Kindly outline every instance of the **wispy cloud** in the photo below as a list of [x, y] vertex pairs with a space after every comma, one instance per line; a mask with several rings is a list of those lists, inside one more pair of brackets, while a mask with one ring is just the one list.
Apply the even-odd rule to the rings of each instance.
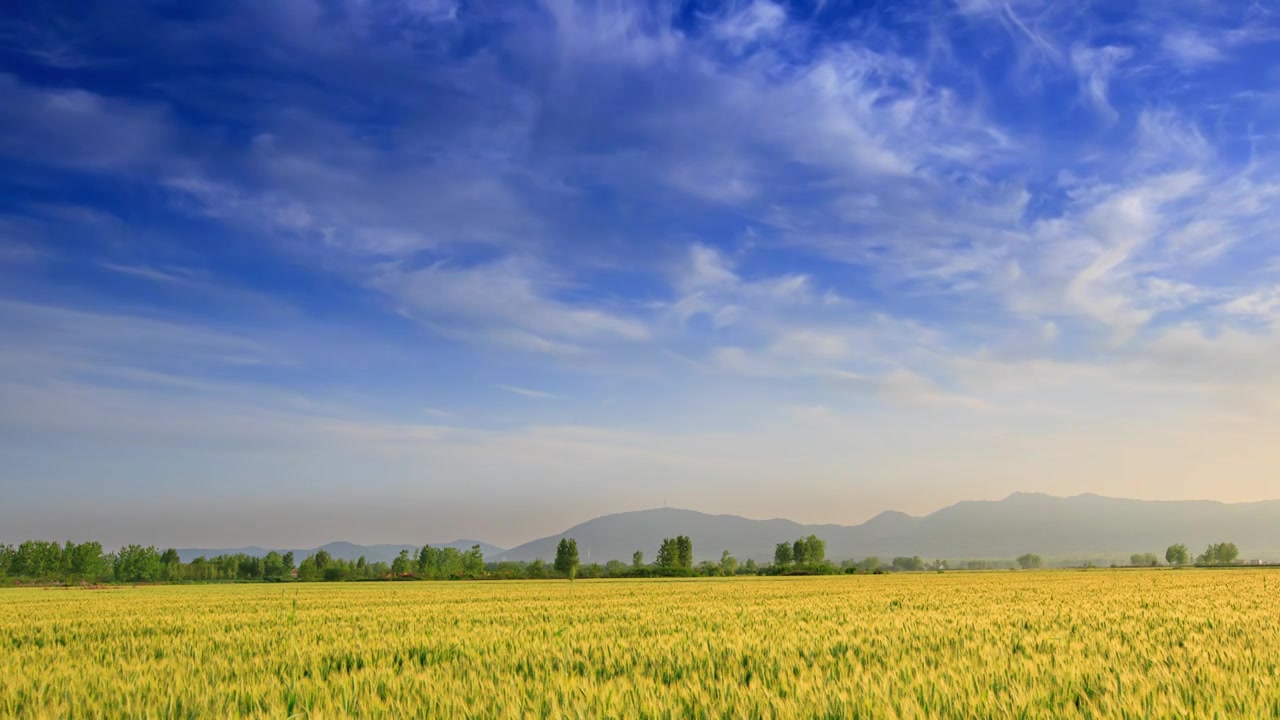
[[547, 392], [514, 386], [500, 384], [495, 386], [496, 387], [507, 392], [529, 398], [540, 399], [555, 399], [559, 396]]
[[1072, 49], [1071, 56], [1072, 65], [1080, 77], [1081, 93], [1095, 108], [1099, 113], [1113, 122], [1118, 116], [1109, 99], [1109, 86], [1111, 76], [1118, 66], [1132, 55], [1130, 48], [1111, 46], [1092, 48], [1077, 46]]

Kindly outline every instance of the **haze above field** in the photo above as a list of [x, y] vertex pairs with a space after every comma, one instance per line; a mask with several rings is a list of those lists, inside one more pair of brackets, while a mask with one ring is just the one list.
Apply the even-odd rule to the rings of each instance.
[[[1237, 504], [1197, 501], [1154, 502], [1083, 495], [1067, 498], [1018, 493], [999, 501], [963, 501], [920, 518], [889, 510], [860, 525], [804, 525], [783, 519], [759, 520], [670, 508], [653, 509], [602, 516], [509, 549], [481, 544], [486, 560], [553, 560], [559, 538], [574, 537], [585, 561], [603, 563], [610, 560], [631, 561], [633, 551], [640, 550], [652, 560], [662, 539], [686, 534], [693, 542], [695, 560], [718, 560], [725, 549], [741, 560], [772, 561], [775, 544], [814, 534], [825, 540], [828, 559], [838, 560], [919, 555], [954, 560], [981, 559], [1011, 560], [1026, 551], [1045, 555], [1058, 562], [1126, 562], [1133, 552], [1152, 552], [1161, 557], [1166, 546], [1180, 542], [1198, 550], [1213, 542], [1234, 541], [1250, 559], [1280, 560], [1280, 500]], [[364, 546], [338, 542], [323, 547], [333, 558], [390, 562], [402, 548], [416, 557], [417, 544]], [[182, 560], [241, 552], [258, 556], [265, 555], [265, 548], [179, 549]], [[429, 544], [467, 549], [477, 541], [463, 540]], [[298, 558], [312, 554], [315, 548], [292, 548]]]
[[963, 500], [1002, 498], [1016, 491], [1241, 502], [1274, 497], [1280, 447], [1280, 249], [1277, 230], [1280, 20], [1264, 3], [833, 2], [628, 3], [299, 0], [178, 4], [97, 1], [11, 4], [0, 15], [0, 543], [36, 537], [188, 547], [315, 547], [338, 538], [364, 545], [478, 537], [507, 548], [619, 510], [672, 506], [809, 523], [857, 524], [888, 508], [920, 516]]

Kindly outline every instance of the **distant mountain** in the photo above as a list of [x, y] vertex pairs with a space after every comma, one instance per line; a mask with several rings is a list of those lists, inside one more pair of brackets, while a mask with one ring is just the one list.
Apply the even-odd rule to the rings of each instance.
[[964, 501], [921, 517], [886, 511], [859, 525], [803, 525], [783, 519], [755, 520], [729, 515], [712, 515], [681, 509], [655, 509], [603, 516], [501, 553], [507, 560], [553, 559], [559, 537], [575, 537], [584, 562], [628, 561], [637, 548], [652, 562], [662, 538], [683, 534], [692, 537], [696, 560], [717, 559], [726, 548], [741, 560], [771, 561], [775, 544], [813, 533], [825, 540], [829, 559], [918, 555], [927, 558], [966, 559], [1010, 559], [1028, 551], [1056, 558], [1126, 558], [1132, 552], [1154, 552], [1161, 556], [1168, 545], [1180, 541], [1197, 554], [1210, 542], [1235, 541], [1245, 558], [1280, 558], [1280, 501], [1229, 504], [1211, 501], [1150, 501], [1110, 498], [1089, 494], [1063, 498], [1042, 494], [1016, 493], [1000, 501]]
[[[1150, 501], [1110, 498], [1089, 494], [1065, 498], [1033, 493], [1016, 493], [1000, 501], [962, 501], [919, 518], [898, 512], [883, 512], [859, 525], [806, 525], [783, 519], [756, 520], [730, 515], [713, 515], [689, 510], [662, 508], [603, 516], [508, 550], [469, 539], [431, 545], [465, 550], [479, 543], [487, 560], [552, 560], [560, 537], [575, 537], [583, 562], [629, 561], [637, 548], [652, 563], [662, 538], [685, 534], [692, 538], [696, 560], [717, 559], [726, 548], [740, 560], [771, 561], [776, 543], [814, 534], [824, 539], [830, 559], [919, 555], [927, 559], [1011, 559], [1028, 551], [1048, 557], [1105, 560], [1126, 559], [1131, 552], [1153, 552], [1160, 556], [1170, 543], [1185, 543], [1196, 554], [1211, 542], [1235, 542], [1245, 558], [1280, 560], [1280, 500], [1230, 504], [1212, 501]], [[314, 549], [293, 549], [297, 562], [321, 548], [338, 558], [389, 562], [404, 548], [416, 553], [416, 545], [359, 545], [339, 541]], [[223, 549], [179, 549], [182, 561], [238, 552], [260, 556], [269, 550], [259, 547]]]
[[[416, 555], [421, 546], [383, 544], [363, 546], [341, 541], [327, 544], [318, 548], [302, 549], [275, 549], [281, 553], [293, 551], [296, 563], [319, 550], [324, 550], [335, 558], [346, 560], [355, 560], [362, 556], [369, 562], [391, 562], [403, 548]], [[251, 546], [251, 547], [216, 549], [178, 549], [179, 558], [184, 562], [188, 562], [197, 557], [211, 558], [220, 555], [243, 553], [254, 556], [262, 556], [271, 550], [266, 548]], [[435, 547], [452, 547], [464, 551], [478, 544], [487, 558], [497, 557], [505, 552], [502, 548], [478, 541], [460, 539], [446, 543], [427, 543]]]

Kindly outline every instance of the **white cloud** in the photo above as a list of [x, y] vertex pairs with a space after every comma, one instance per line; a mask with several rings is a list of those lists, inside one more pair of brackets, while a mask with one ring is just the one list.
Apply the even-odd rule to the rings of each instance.
[[787, 16], [785, 8], [769, 0], [753, 0], [750, 4], [714, 25], [714, 34], [739, 52], [743, 47], [759, 40], [776, 34], [785, 24]]
[[23, 160], [44, 162], [93, 171], [120, 173], [168, 166], [175, 136], [167, 113], [159, 107], [108, 97], [80, 89], [45, 89], [26, 84], [12, 75], [0, 73], [0, 155]]
[[1191, 30], [1182, 30], [1166, 35], [1162, 42], [1162, 48], [1168, 55], [1176, 61], [1187, 65], [1194, 65], [1217, 62], [1223, 59], [1222, 51], [1202, 35]]
[[1280, 320], [1280, 287], [1271, 287], [1236, 297], [1220, 306], [1225, 313], [1258, 317], [1273, 321]]
[[1114, 121], [1118, 116], [1108, 98], [1110, 77], [1117, 67], [1131, 56], [1132, 52], [1129, 48], [1113, 46], [1091, 48], [1078, 45], [1072, 48], [1071, 58], [1072, 65], [1080, 78], [1081, 92], [1102, 116]]
[[500, 384], [495, 386], [496, 387], [507, 392], [525, 397], [537, 399], [554, 399], [559, 396], [547, 392], [514, 386]]
[[407, 315], [446, 335], [514, 346], [552, 354], [580, 354], [601, 343], [639, 343], [649, 341], [650, 331], [643, 322], [616, 313], [557, 300], [553, 296], [555, 289], [564, 289], [549, 268], [514, 258], [509, 258], [490, 264], [464, 267], [436, 264], [417, 270], [386, 268], [375, 284], [400, 302]]

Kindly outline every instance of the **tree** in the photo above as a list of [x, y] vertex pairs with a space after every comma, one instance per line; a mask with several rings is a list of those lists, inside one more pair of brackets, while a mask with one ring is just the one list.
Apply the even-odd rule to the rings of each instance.
[[214, 579], [213, 567], [204, 556], [199, 556], [191, 561], [188, 565], [188, 577], [193, 580], [200, 581], [206, 581]]
[[638, 550], [633, 553], [632, 560], [632, 569], [639, 570], [644, 567], [644, 552]]
[[542, 559], [538, 558], [528, 564], [526, 568], [526, 576], [531, 579], [544, 579], [548, 577], [547, 567], [545, 562]]
[[419, 551], [416, 564], [417, 569], [416, 573], [419, 578], [437, 578], [435, 571], [437, 564], [437, 550], [428, 545], [422, 547]]
[[774, 559], [774, 566], [783, 567], [790, 565], [794, 559], [792, 543], [782, 542], [776, 545]]
[[1218, 565], [1226, 565], [1234, 563], [1238, 557], [1239, 553], [1237, 546], [1233, 543], [1215, 543], [1208, 546], [1205, 552], [1196, 559], [1199, 564]]
[[1019, 567], [1023, 569], [1034, 569], [1042, 567], [1042, 559], [1039, 555], [1028, 553], [1018, 557], [1016, 561]]
[[[94, 581], [105, 579], [109, 573], [109, 565], [99, 542], [87, 542], [76, 545], [68, 543], [64, 553], [71, 575], [81, 579]], [[3, 563], [0, 563], [0, 574], [4, 570]]]
[[1153, 567], [1159, 564], [1158, 557], [1153, 553], [1136, 553], [1131, 555], [1131, 565], [1137, 567]]
[[479, 544], [475, 544], [467, 551], [461, 555], [460, 561], [462, 573], [469, 577], [478, 577], [482, 575], [484, 571], [484, 562], [483, 551]]
[[1179, 566], [1185, 565], [1189, 560], [1189, 552], [1186, 544], [1175, 544], [1168, 547], [1166, 551], [1165, 558], [1170, 565]]
[[900, 556], [894, 558], [892, 562], [892, 566], [895, 570], [904, 571], [918, 571], [923, 569], [924, 565], [924, 561], [918, 556], [908, 557]]
[[449, 547], [439, 548], [439, 552], [437, 559], [439, 564], [437, 570], [441, 578], [457, 578], [462, 576], [464, 572], [464, 567], [462, 555], [457, 548]]
[[24, 577], [40, 579], [56, 579], [65, 573], [65, 555], [63, 546], [56, 542], [36, 541], [26, 541], [21, 543], [13, 550], [9, 570], [10, 574], [16, 577]]
[[863, 559], [858, 565], [859, 569], [864, 572], [874, 572], [880, 569], [882, 563], [878, 557], [871, 556]]
[[330, 565], [333, 561], [331, 554], [322, 549], [317, 551], [313, 556], [314, 563], [318, 569], [322, 571]]
[[720, 564], [720, 569], [723, 574], [727, 576], [735, 574], [738, 568], [738, 561], [730, 554], [728, 550], [723, 550]]
[[394, 575], [401, 576], [411, 574], [412, 570], [412, 563], [408, 549], [402, 549], [391, 564], [391, 571]]
[[802, 543], [804, 548], [804, 561], [801, 563], [797, 558], [797, 563], [811, 566], [820, 565], [825, 562], [825, 541], [812, 534], [806, 538], [797, 541], [797, 543]]
[[793, 561], [795, 565], [802, 566], [808, 564], [807, 550], [807, 546], [804, 539], [797, 539], [793, 544], [792, 555]]
[[161, 556], [155, 547], [144, 547], [137, 545], [128, 545], [120, 550], [116, 558], [114, 572], [117, 580], [128, 582], [148, 582], [160, 579], [164, 571], [164, 565], [161, 560]]
[[562, 538], [558, 544], [554, 564], [556, 571], [572, 580], [576, 575], [579, 564], [579, 553], [576, 539], [570, 538]]
[[302, 582], [312, 582], [320, 579], [321, 573], [321, 569], [317, 566], [315, 556], [308, 556], [299, 564], [298, 568], [297, 579]]
[[743, 572], [749, 574], [753, 575], [758, 573], [758, 567], [756, 561], [753, 559], [749, 558], [742, 567]]
[[665, 538], [660, 546], [657, 557], [657, 565], [661, 568], [668, 569], [672, 569], [679, 566], [679, 554], [678, 539], [672, 538]]
[[295, 569], [295, 557], [293, 551], [289, 551], [284, 554], [282, 559], [284, 564], [285, 575], [291, 575]]
[[688, 570], [692, 570], [693, 566], [693, 548], [691, 540], [688, 536], [681, 535], [676, 538], [677, 558], [677, 563], [679, 567]]

